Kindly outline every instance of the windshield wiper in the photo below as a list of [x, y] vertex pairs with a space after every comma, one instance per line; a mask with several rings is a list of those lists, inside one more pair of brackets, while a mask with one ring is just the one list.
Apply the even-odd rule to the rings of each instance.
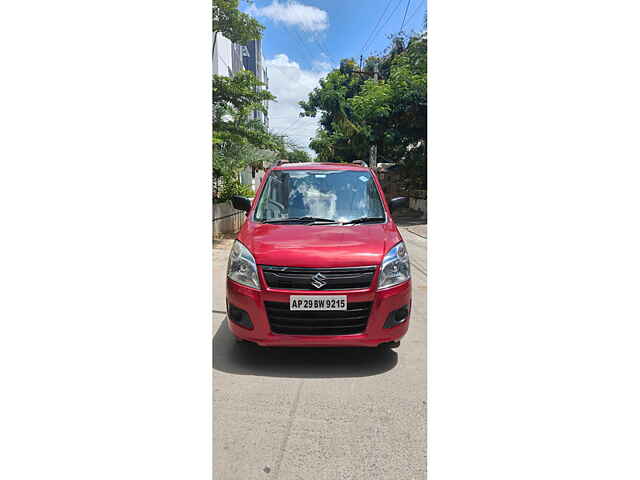
[[303, 217], [284, 218], [269, 220], [264, 221], [263, 223], [273, 223], [298, 222], [305, 223], [309, 222], [313, 223], [318, 222], [324, 222], [337, 223], [336, 220], [317, 217], [307, 216]]
[[344, 222], [340, 222], [334, 219], [309, 216], [302, 217], [280, 218], [279, 219], [265, 220], [263, 223], [273, 224], [271, 223], [286, 223], [290, 222], [295, 223], [307, 223], [308, 225], [319, 224], [339, 224], [344, 225], [365, 223], [382, 222], [386, 221], [384, 217], [363, 217]]
[[384, 222], [386, 218], [382, 217], [363, 217], [341, 223], [344, 225], [351, 224], [367, 223], [372, 222]]

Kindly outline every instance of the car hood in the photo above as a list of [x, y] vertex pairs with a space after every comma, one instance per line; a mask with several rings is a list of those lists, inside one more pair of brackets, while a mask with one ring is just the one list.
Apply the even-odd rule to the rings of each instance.
[[258, 265], [332, 268], [378, 265], [387, 251], [401, 239], [394, 225], [390, 222], [383, 224], [363, 224], [347, 226], [331, 225], [287, 225], [265, 224], [246, 221], [237, 238], [251, 251]]

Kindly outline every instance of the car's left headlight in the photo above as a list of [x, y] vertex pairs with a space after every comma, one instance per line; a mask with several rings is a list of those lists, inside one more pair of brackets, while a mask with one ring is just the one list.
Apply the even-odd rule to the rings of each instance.
[[260, 286], [255, 259], [248, 249], [240, 242], [236, 240], [232, 248], [229, 258], [227, 272], [227, 276], [232, 280], [243, 285], [260, 290]]
[[378, 280], [378, 290], [394, 286], [402, 283], [410, 279], [410, 264], [408, 252], [404, 243], [400, 242], [393, 247], [385, 256], [382, 263]]

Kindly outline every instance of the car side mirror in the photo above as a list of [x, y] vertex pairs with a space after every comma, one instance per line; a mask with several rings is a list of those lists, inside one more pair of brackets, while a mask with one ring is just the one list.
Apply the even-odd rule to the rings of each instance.
[[250, 210], [251, 206], [251, 200], [248, 198], [240, 196], [234, 195], [231, 199], [232, 204], [235, 209], [240, 210], [247, 212]]
[[400, 208], [405, 208], [409, 206], [409, 198], [407, 197], [397, 197], [392, 199], [389, 203], [389, 207], [392, 212]]

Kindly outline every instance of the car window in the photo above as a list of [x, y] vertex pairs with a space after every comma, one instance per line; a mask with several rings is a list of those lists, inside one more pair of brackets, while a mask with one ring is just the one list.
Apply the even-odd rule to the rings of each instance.
[[343, 222], [365, 217], [385, 217], [384, 209], [377, 188], [369, 171], [340, 170], [336, 171], [312, 170], [277, 170], [270, 173], [258, 202], [254, 219], [258, 221], [269, 221], [281, 219], [307, 217], [317, 217]]

